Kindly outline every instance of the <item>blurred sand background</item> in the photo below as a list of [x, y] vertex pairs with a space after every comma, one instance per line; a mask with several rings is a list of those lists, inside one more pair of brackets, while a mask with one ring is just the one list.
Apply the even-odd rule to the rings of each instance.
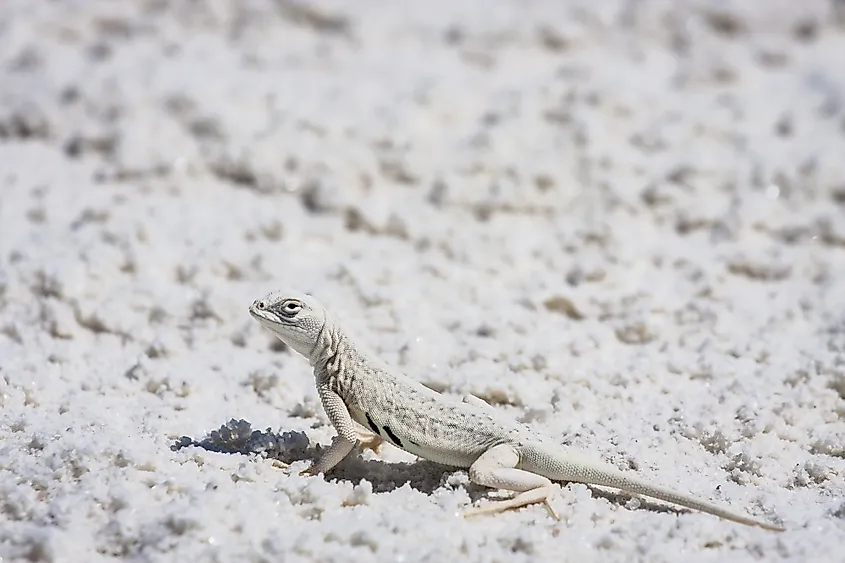
[[[0, 6], [0, 558], [4, 561], [579, 561], [845, 561], [845, 5], [842, 1], [734, 0], [389, 2], [4, 0]], [[554, 502], [564, 520], [554, 523], [541, 507], [465, 521], [457, 513], [487, 493], [457, 473], [394, 450], [348, 458], [330, 478], [297, 476], [334, 433], [318, 403], [308, 363], [273, 341], [246, 313], [251, 300], [284, 285], [312, 292], [384, 359], [429, 386], [450, 394], [474, 393], [509, 414], [623, 469], [787, 525], [788, 532], [775, 534], [581, 485], [566, 485]], [[290, 474], [272, 466], [275, 459], [292, 462]]]

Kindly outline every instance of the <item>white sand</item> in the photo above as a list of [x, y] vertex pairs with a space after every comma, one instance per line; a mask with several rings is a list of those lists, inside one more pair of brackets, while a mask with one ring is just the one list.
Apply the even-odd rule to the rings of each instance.
[[[270, 0], [70, 2], [4, 0], [0, 14], [0, 556], [5, 561], [93, 561], [124, 557], [139, 561], [845, 561], [845, 8], [822, 0], [486, 2], [331, 2], [304, 7]], [[330, 478], [297, 476], [333, 432], [318, 404], [308, 364], [280, 347], [246, 313], [250, 301], [281, 285], [313, 292], [389, 362], [444, 393], [475, 393], [548, 434], [650, 478], [785, 524], [790, 530], [779, 535], [579, 485], [565, 486], [554, 503], [565, 519], [553, 523], [541, 506], [466, 522], [455, 513], [486, 493], [465, 476], [391, 449], [346, 460]], [[273, 467], [273, 457], [294, 461], [290, 474]], [[234, 431], [208, 436], [235, 418]]]

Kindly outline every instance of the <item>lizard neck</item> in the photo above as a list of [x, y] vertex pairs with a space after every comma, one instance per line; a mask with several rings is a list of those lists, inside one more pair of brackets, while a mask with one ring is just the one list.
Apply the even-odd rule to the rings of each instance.
[[357, 349], [338, 325], [333, 322], [330, 318], [326, 318], [324, 325], [310, 354], [309, 361], [318, 380], [328, 380], [333, 388], [337, 391], [348, 388], [354, 378], [354, 370], [348, 369], [349, 365], [357, 361], [358, 357]]
[[315, 370], [323, 368], [327, 368], [328, 364], [332, 363], [337, 355], [339, 345], [342, 339], [341, 332], [330, 319], [326, 318], [322, 328], [319, 332], [313, 347], [308, 358], [311, 365]]

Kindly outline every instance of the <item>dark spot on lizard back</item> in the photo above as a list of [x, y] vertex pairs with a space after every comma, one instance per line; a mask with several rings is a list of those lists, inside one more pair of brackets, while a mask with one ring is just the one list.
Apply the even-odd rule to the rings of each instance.
[[366, 419], [370, 428], [375, 434], [380, 435], [380, 431], [378, 427], [371, 418], [369, 414], [370, 413], [365, 413]]
[[384, 426], [384, 431], [385, 431], [392, 442], [399, 447], [403, 447], [401, 440], [394, 434], [388, 426]]

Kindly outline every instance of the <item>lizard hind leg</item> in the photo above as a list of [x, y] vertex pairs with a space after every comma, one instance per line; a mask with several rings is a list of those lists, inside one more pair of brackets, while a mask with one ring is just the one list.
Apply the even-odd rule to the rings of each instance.
[[543, 502], [550, 515], [558, 521], [559, 517], [552, 507], [549, 501], [555, 490], [554, 485], [550, 480], [540, 475], [516, 468], [519, 461], [519, 453], [513, 445], [503, 444], [492, 448], [480, 456], [469, 469], [470, 480], [475, 483], [492, 488], [509, 490], [518, 493], [514, 497], [506, 500], [491, 502], [479, 507], [469, 509], [462, 514], [467, 517], [485, 514], [494, 514], [536, 503]]
[[381, 437], [373, 433], [362, 431], [357, 431], [357, 434], [360, 450], [362, 452], [368, 449], [377, 454], [381, 454], [381, 449], [384, 441]]

